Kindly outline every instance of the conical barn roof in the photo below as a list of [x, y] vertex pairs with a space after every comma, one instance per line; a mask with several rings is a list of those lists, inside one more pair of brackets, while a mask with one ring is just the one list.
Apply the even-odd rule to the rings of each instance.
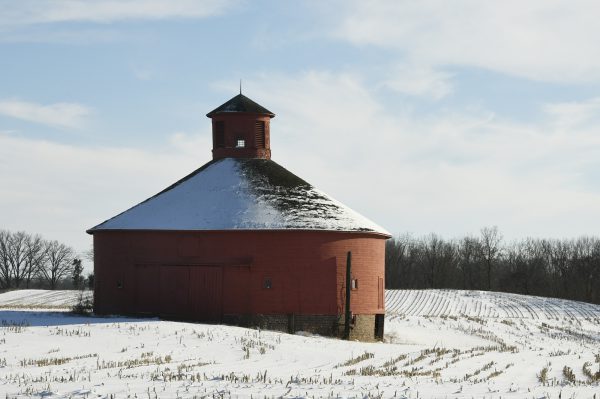
[[313, 230], [323, 230], [353, 232], [370, 232], [390, 236], [386, 230], [322, 192], [273, 161], [264, 159], [225, 158], [210, 162], [156, 195], [120, 214], [88, 230], [88, 233], [109, 230]]

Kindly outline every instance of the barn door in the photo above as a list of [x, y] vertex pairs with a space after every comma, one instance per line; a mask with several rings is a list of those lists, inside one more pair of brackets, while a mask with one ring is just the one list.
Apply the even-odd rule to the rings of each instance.
[[158, 297], [159, 289], [159, 267], [156, 265], [136, 265], [135, 292], [135, 312], [139, 313], [156, 314], [159, 303]]
[[193, 320], [212, 322], [221, 322], [222, 314], [222, 271], [221, 267], [196, 266], [198, 267], [190, 267], [190, 308], [191, 314], [189, 315]]
[[177, 266], [160, 266], [160, 292], [159, 294], [160, 306], [159, 306], [161, 315], [168, 317], [183, 318], [187, 317], [189, 305], [188, 295], [189, 291], [189, 268]]

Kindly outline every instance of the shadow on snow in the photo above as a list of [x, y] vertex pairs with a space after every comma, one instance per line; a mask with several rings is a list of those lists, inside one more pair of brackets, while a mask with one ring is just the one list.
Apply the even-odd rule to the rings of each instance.
[[161, 321], [157, 318], [138, 318], [122, 316], [85, 316], [79, 315], [66, 311], [35, 311], [13, 310], [0, 310], [0, 329], [4, 327], [19, 326], [30, 326], [34, 327], [41, 326], [57, 326], [87, 324], [98, 324], [142, 322], [154, 322]]

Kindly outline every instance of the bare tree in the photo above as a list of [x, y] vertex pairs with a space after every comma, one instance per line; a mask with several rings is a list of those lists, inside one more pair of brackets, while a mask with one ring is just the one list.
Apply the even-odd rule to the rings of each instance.
[[550, 265], [554, 275], [555, 289], [557, 292], [557, 296], [562, 297], [570, 297], [571, 293], [571, 285], [569, 284], [571, 271], [572, 247], [571, 242], [556, 240], [551, 243], [551, 249]]
[[20, 231], [9, 235], [8, 246], [8, 259], [10, 266], [10, 271], [13, 284], [15, 288], [20, 288], [22, 282], [24, 277], [26, 258], [26, 243], [28, 236], [25, 232]]
[[530, 295], [537, 294], [546, 294], [549, 292], [547, 284], [547, 264], [544, 249], [543, 241], [529, 238], [524, 241], [515, 243], [505, 250], [504, 269], [502, 288], [508, 291]]
[[432, 288], [454, 287], [457, 283], [456, 273], [457, 265], [457, 252], [455, 243], [447, 241], [435, 234], [431, 234], [422, 241], [423, 250], [422, 252], [425, 264], [428, 270], [428, 284]]
[[82, 257], [87, 260], [93, 263], [94, 261], [94, 249], [93, 245], [92, 245], [89, 250], [87, 250], [82, 253]]
[[413, 268], [416, 263], [416, 258], [417, 252], [414, 240], [408, 234], [397, 238], [391, 239], [386, 242], [386, 284], [388, 287], [407, 288], [412, 286], [415, 273], [413, 272]]
[[0, 230], [0, 288], [10, 288], [12, 283], [11, 278], [11, 272], [9, 258], [9, 249], [10, 232], [5, 230]]
[[496, 227], [482, 229], [481, 238], [469, 237], [448, 241], [434, 234], [420, 238], [404, 235], [386, 242], [385, 270], [386, 274], [386, 288], [418, 289], [433, 288], [493, 289], [501, 291], [578, 300], [600, 304], [600, 252], [600, 239], [596, 237], [582, 237], [570, 240], [527, 239], [505, 244]]
[[432, 234], [424, 240], [424, 252], [423, 252], [428, 270], [428, 277], [430, 288], [436, 288], [436, 284], [437, 270], [439, 269], [439, 265], [441, 256], [441, 248], [443, 243], [439, 236]]
[[55, 289], [58, 282], [65, 277], [69, 276], [73, 266], [74, 250], [67, 246], [56, 241], [51, 241], [46, 243], [46, 253], [47, 251], [46, 261], [40, 271], [43, 277], [48, 283], [51, 289]]
[[500, 245], [502, 240], [502, 236], [496, 225], [492, 227], [485, 227], [481, 229], [481, 242], [482, 256], [486, 267], [487, 275], [487, 289], [491, 291], [492, 285], [492, 269], [500, 254], [501, 249]]
[[597, 283], [600, 276], [600, 242], [597, 238], [587, 237], [584, 236], [574, 241], [572, 267], [574, 270], [574, 276], [577, 280], [580, 291], [578, 299], [590, 302], [594, 301]]
[[25, 282], [25, 287], [29, 288], [32, 281], [41, 271], [41, 269], [44, 265], [47, 253], [47, 245], [40, 235], [36, 235], [34, 236], [28, 236], [25, 245], [25, 265], [23, 274]]
[[458, 261], [458, 267], [462, 275], [462, 289], [473, 289], [479, 285], [475, 283], [479, 281], [479, 279], [475, 274], [478, 270], [477, 266], [480, 256], [479, 256], [482, 252], [480, 243], [477, 238], [468, 236], [458, 241], [457, 245]]

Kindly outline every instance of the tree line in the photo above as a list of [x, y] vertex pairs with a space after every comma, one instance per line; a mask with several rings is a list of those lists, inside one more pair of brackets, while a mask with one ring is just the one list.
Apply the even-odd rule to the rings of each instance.
[[487, 227], [482, 229], [479, 235], [447, 240], [434, 233], [424, 237], [415, 237], [409, 234], [390, 239], [386, 243], [385, 273], [387, 289], [412, 289], [437, 288], [497, 291], [568, 299], [600, 304], [600, 238], [584, 236], [574, 239], [540, 239], [530, 238], [506, 243], [497, 227]]
[[83, 288], [91, 279], [93, 283], [93, 274], [86, 279], [83, 275], [83, 268], [81, 260], [72, 248], [55, 240], [45, 240], [39, 235], [33, 235], [22, 231], [14, 232], [0, 229], [0, 289], [39, 288], [55, 289], [60, 288]]

